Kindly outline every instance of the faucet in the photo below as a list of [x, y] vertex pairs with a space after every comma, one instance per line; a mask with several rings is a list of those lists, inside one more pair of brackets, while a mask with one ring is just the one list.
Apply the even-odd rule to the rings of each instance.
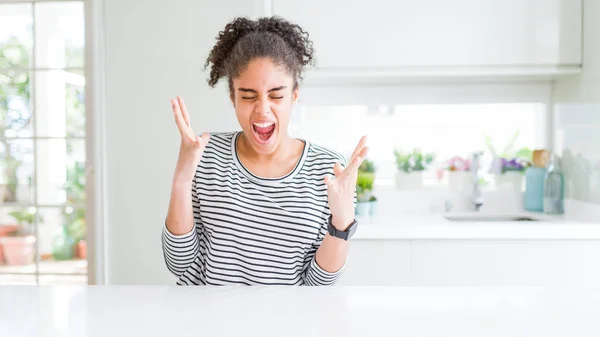
[[479, 182], [479, 166], [481, 157], [484, 153], [481, 151], [477, 151], [472, 154], [472, 158], [471, 165], [470, 169], [472, 173], [472, 177], [473, 181], [472, 182], [473, 186], [471, 194], [471, 201], [473, 210], [478, 211], [483, 204], [483, 198], [482, 193]]

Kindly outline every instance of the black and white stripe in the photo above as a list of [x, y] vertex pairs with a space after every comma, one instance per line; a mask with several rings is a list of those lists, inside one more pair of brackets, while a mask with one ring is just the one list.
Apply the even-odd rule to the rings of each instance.
[[333, 166], [338, 160], [345, 168], [346, 160], [338, 153], [306, 141], [302, 156], [294, 170], [287, 175], [276, 180], [257, 177], [243, 167], [236, 154], [235, 145], [239, 132], [212, 134], [198, 167], [192, 189], [195, 229], [185, 235], [174, 235], [163, 227], [163, 249], [167, 268], [178, 277], [177, 285], [227, 285], [232, 284], [255, 285], [333, 285], [343, 269], [334, 273], [326, 272], [316, 263], [315, 254], [326, 233], [326, 225], [329, 214], [326, 186], [323, 181], [325, 175], [333, 175]]

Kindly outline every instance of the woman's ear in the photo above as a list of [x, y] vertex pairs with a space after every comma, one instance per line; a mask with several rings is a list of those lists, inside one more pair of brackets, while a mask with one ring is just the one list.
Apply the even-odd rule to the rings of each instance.
[[232, 103], [232, 104], [235, 108], [235, 96], [233, 92], [230, 92], [230, 99]]
[[299, 96], [299, 91], [297, 87], [294, 90], [293, 88], [292, 97], [292, 105], [295, 105], [297, 103]]

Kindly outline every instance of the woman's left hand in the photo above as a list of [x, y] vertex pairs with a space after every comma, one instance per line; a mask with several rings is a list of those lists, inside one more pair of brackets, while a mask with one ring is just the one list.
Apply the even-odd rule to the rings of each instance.
[[332, 215], [332, 224], [336, 229], [344, 231], [351, 224], [354, 219], [354, 201], [358, 170], [368, 152], [368, 148], [366, 145], [366, 136], [363, 136], [359, 142], [353, 153], [348, 166], [344, 170], [339, 162], [334, 165], [334, 169], [335, 178], [325, 177], [325, 182], [327, 186], [329, 207]]

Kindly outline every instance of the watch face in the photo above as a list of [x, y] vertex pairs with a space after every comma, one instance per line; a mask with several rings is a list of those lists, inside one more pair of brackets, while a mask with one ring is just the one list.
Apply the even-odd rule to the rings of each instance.
[[358, 224], [355, 220], [348, 229], [348, 238], [350, 238], [355, 232], [357, 228], [357, 224]]

